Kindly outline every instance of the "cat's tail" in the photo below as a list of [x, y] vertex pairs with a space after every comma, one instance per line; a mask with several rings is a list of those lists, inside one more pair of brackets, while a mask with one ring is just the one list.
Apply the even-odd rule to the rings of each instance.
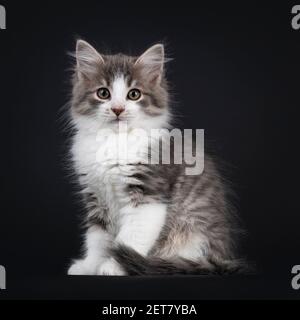
[[181, 258], [177, 258], [173, 260], [167, 260], [155, 257], [144, 257], [131, 248], [123, 245], [120, 245], [112, 249], [111, 252], [116, 261], [117, 261], [128, 275], [167, 275], [165, 274], [174, 275], [179, 274], [202, 275], [223, 275], [237, 273], [249, 273], [249, 268], [244, 261], [240, 260], [217, 261], [212, 258], [207, 258], [196, 262]]

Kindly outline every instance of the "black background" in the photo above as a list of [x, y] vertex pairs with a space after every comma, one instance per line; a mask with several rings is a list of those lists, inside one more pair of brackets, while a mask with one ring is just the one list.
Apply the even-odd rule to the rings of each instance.
[[[233, 2], [205, 4], [185, 1], [180, 4], [163, 2], [99, 1], [62, 2], [0, 1], [7, 9], [7, 30], [0, 30], [0, 90], [1, 174], [0, 263], [7, 268], [7, 291], [0, 291], [0, 298], [155, 298], [300, 298], [300, 292], [293, 291], [290, 284], [292, 266], [300, 263], [300, 239], [298, 154], [298, 117], [300, 58], [300, 32], [291, 28], [293, 2]], [[257, 264], [258, 275], [225, 278], [175, 277], [138, 278], [70, 277], [65, 276], [70, 259], [79, 255], [81, 239], [79, 224], [80, 207], [63, 162], [68, 149], [68, 133], [64, 130], [60, 109], [68, 101], [71, 60], [66, 53], [73, 50], [78, 35], [101, 49], [138, 54], [154, 43], [164, 40], [169, 56], [175, 59], [168, 64], [168, 76], [173, 86], [175, 104], [173, 108], [178, 115], [179, 125], [185, 128], [204, 128], [206, 138], [231, 168], [230, 176], [238, 196], [237, 207], [248, 236], [241, 238], [241, 253]]]

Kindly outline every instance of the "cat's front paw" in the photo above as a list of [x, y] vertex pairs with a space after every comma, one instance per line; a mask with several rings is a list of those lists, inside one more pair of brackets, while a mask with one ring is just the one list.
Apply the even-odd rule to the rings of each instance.
[[126, 275], [126, 274], [121, 267], [113, 258], [109, 258], [101, 264], [98, 268], [97, 273], [98, 275], [115, 276], [122, 276]]
[[84, 259], [82, 260], [76, 260], [71, 266], [68, 270], [68, 275], [95, 275], [97, 270], [97, 266], [93, 265], [92, 265], [85, 260]]

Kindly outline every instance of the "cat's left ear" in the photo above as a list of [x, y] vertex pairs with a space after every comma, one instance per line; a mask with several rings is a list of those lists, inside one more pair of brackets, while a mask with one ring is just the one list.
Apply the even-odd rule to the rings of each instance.
[[87, 78], [88, 78], [97, 72], [98, 68], [104, 64], [104, 60], [100, 53], [92, 46], [90, 44], [83, 40], [78, 40], [76, 45], [76, 49], [77, 73], [79, 77], [83, 76]]
[[155, 83], [160, 83], [162, 78], [164, 67], [165, 57], [163, 44], [156, 44], [147, 50], [136, 60], [135, 65], [136, 66], [141, 67], [143, 71], [146, 75], [150, 82]]

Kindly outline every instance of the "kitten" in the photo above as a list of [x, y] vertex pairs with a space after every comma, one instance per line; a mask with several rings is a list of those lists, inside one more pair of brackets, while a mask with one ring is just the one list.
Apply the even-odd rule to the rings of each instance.
[[[200, 274], [229, 272], [237, 270], [241, 264], [235, 259], [233, 237], [235, 225], [232, 213], [226, 199], [226, 190], [221, 176], [211, 158], [205, 156], [204, 172], [200, 175], [185, 175], [185, 165], [147, 163], [149, 146], [147, 138], [136, 141], [132, 136], [133, 129], [140, 128], [149, 133], [151, 129], [170, 128], [172, 109], [169, 103], [168, 87], [164, 70], [165, 57], [163, 45], [157, 43], [137, 58], [121, 54], [113, 55], [101, 55], [87, 42], [78, 40], [76, 50], [76, 63], [73, 80], [73, 91], [70, 110], [73, 125], [75, 129], [71, 153], [87, 210], [84, 255], [81, 260], [75, 260], [67, 272], [71, 275], [126, 275], [159, 274]], [[130, 141], [129, 148], [136, 147], [141, 153], [121, 161], [111, 162], [103, 155], [109, 153], [109, 160], [116, 160], [118, 151], [113, 142], [118, 136], [118, 129], [121, 123], [126, 123], [126, 132]], [[104, 130], [110, 130], [108, 135], [101, 134]]]

